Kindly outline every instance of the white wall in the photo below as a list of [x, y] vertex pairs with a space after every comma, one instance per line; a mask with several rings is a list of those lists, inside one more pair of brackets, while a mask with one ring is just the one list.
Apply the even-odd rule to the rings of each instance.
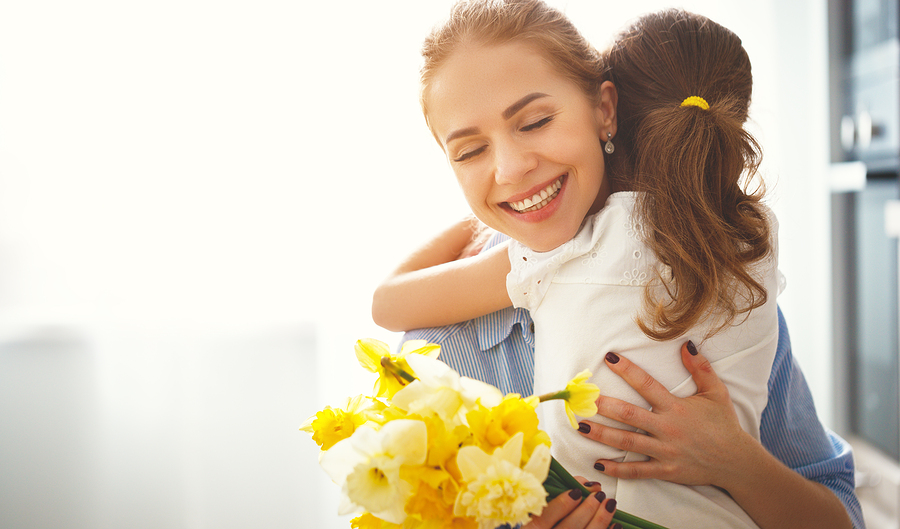
[[[116, 401], [114, 418], [128, 422], [127, 407], [142, 402], [167, 423], [183, 401], [206, 409], [182, 393], [203, 382], [204, 351], [224, 346], [220, 337], [250, 333], [290, 371], [309, 369], [286, 356], [258, 329], [295, 329], [311, 323], [317, 332], [316, 395], [286, 413], [296, 426], [309, 414], [372, 382], [353, 367], [352, 341], [369, 335], [395, 344], [397, 336], [374, 327], [369, 318], [370, 292], [404, 253], [467, 211], [451, 174], [424, 125], [417, 103], [418, 47], [431, 25], [447, 12], [450, 1], [338, 2], [167, 0], [128, 2], [36, 0], [0, 4], [0, 337], [9, 341], [50, 325], [84, 337], [95, 360], [89, 372], [107, 383], [99, 398]], [[829, 418], [830, 329], [828, 279], [826, 40], [824, 1], [804, 0], [789, 3], [698, 0], [680, 4], [710, 16], [742, 35], [753, 62], [756, 84], [753, 113], [766, 154], [766, 174], [781, 223], [781, 264], [790, 284], [780, 301], [790, 324], [793, 341], [825, 419]], [[610, 2], [571, 0], [559, 3], [597, 46], [630, 16], [670, 4], [658, 1]], [[192, 454], [196, 447], [178, 438], [171, 453]], [[172, 371], [188, 373], [178, 391], [171, 390]], [[186, 337], [203, 344], [185, 350], [173, 337]], [[180, 514], [202, 504], [186, 495]], [[116, 490], [100, 490], [101, 498], [115, 497]], [[192, 526], [204, 527], [203, 518], [194, 516]], [[298, 507], [284, 496], [285, 511]], [[327, 514], [337, 504], [322, 502]]]

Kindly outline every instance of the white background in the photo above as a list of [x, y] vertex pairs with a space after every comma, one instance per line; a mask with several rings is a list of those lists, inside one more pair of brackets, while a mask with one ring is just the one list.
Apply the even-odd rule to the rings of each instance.
[[[129, 509], [110, 515], [109, 504], [134, 505], [150, 528], [223, 526], [212, 511], [285, 512], [265, 522], [270, 526], [297, 526], [297, 519], [344, 527], [333, 514], [336, 501], [319, 474], [293, 476], [316, 453], [296, 427], [309, 415], [372, 383], [356, 368], [351, 345], [358, 338], [375, 336], [395, 346], [398, 336], [375, 327], [368, 318], [371, 292], [403, 255], [467, 211], [440, 150], [426, 128], [418, 106], [418, 47], [432, 25], [448, 12], [450, 1], [343, 2], [166, 0], [117, 2], [112, 0], [0, 2], [0, 336], [11, 352], [20, 341], [72, 344], [89, 359], [82, 365], [91, 418], [85, 440], [102, 471], [79, 485], [92, 527], [119, 525]], [[826, 424], [831, 420], [831, 389], [826, 22], [824, 1], [756, 2], [697, 0], [679, 5], [707, 15], [741, 34], [754, 65], [753, 126], [765, 150], [765, 176], [781, 227], [781, 264], [789, 285], [779, 301], [787, 316], [794, 345]], [[558, 3], [598, 48], [632, 15], [672, 4], [667, 2], [572, 0]], [[270, 439], [257, 433], [268, 424], [256, 413], [228, 436], [215, 426], [198, 427], [197, 417], [223, 414], [237, 403], [287, 398], [262, 416], [285, 422]], [[202, 473], [232, 463], [276, 491], [264, 508], [243, 502], [249, 492]], [[63, 369], [55, 379], [29, 367], [31, 392], [51, 394], [73, 378]], [[73, 490], [40, 482], [32, 490], [48, 492], [22, 501], [66, 503]], [[17, 409], [26, 428], [40, 421], [8, 388], [4, 410]], [[261, 453], [286, 465], [268, 477], [255, 463]], [[22, 476], [0, 469], [0, 493], [15, 489]], [[229, 377], [256, 370], [259, 374], [232, 386]], [[21, 435], [6, 428], [2, 440], [23, 443]], [[134, 461], [161, 446], [151, 463]], [[249, 526], [236, 514], [228, 518], [235, 527]], [[140, 494], [121, 483], [145, 483]], [[212, 459], [207, 466], [197, 464], [197, 453]]]

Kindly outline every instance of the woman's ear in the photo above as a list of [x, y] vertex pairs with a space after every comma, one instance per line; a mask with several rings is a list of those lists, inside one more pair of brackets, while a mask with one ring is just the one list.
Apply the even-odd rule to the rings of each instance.
[[600, 87], [600, 93], [599, 102], [597, 108], [597, 117], [601, 132], [601, 138], [605, 141], [607, 132], [613, 137], [617, 134], [617, 105], [618, 99], [617, 90], [614, 84], [610, 81], [604, 81]]

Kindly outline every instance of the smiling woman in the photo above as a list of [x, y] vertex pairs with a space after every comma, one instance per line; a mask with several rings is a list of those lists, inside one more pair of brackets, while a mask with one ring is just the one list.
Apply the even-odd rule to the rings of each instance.
[[[540, 251], [551, 250], [574, 235], [588, 212], [599, 210], [609, 193], [608, 183], [603, 178], [603, 153], [597, 138], [615, 134], [615, 91], [611, 85], [599, 91], [599, 102], [589, 98], [578, 85], [559, 75], [557, 69], [533, 51], [536, 45], [520, 40], [499, 46], [481, 46], [478, 42], [468, 43], [465, 52], [451, 54], [443, 60], [426, 48], [426, 69], [423, 73], [422, 105], [430, 128], [447, 155], [472, 212], [484, 223], [519, 240]], [[534, 203], [545, 202], [543, 207], [535, 208]], [[541, 230], [534, 230], [535, 223], [541, 223]]]

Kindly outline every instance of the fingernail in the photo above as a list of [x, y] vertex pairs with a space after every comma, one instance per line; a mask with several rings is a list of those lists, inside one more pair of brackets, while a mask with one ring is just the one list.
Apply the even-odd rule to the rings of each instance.
[[598, 482], [590, 481], [583, 483], [583, 485], [584, 487], [589, 488], [593, 487], [599, 484]]
[[602, 491], [600, 491], [595, 494], [595, 498], [596, 498], [598, 502], [602, 503], [605, 499], [607, 495]]
[[569, 495], [572, 499], [577, 500], [582, 498], [582, 494], [581, 490], [577, 489], [573, 489], [569, 491]]
[[578, 425], [578, 431], [585, 434], [590, 433], [591, 429], [590, 425], [584, 422], [580, 422]]
[[610, 499], [606, 504], [605, 508], [609, 513], [613, 513], [615, 511], [616, 505], [616, 500], [614, 499]]
[[601, 471], [601, 472], [605, 470], [605, 466], [602, 463], [598, 462], [594, 464], [594, 468], [599, 471]]
[[606, 361], [610, 363], [611, 364], [615, 364], [619, 361], [619, 357], [615, 353], [609, 352], [606, 356]]
[[698, 351], [696, 347], [693, 342], [689, 340], [687, 343], [687, 348], [689, 352], [692, 356], [696, 356], [698, 353]]
[[612, 529], [623, 529], [623, 526], [620, 524], [619, 523], [615, 523], [611, 528]]

